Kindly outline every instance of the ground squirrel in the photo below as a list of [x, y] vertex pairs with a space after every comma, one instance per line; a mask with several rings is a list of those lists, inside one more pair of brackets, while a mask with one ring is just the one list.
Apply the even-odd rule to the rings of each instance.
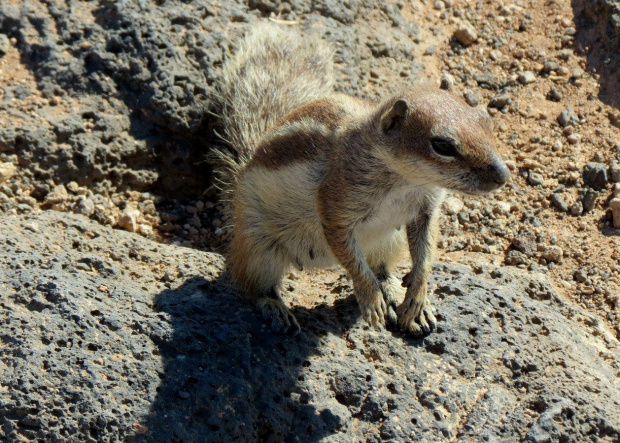
[[[492, 121], [487, 112], [470, 107], [452, 93], [452, 82], [444, 78], [440, 88], [424, 87], [410, 88], [377, 103], [335, 93], [331, 52], [318, 36], [300, 36], [296, 31], [264, 23], [255, 27], [240, 43], [234, 55], [224, 64], [219, 92], [223, 127], [230, 148], [220, 151], [220, 173], [232, 205], [233, 237], [227, 261], [232, 280], [254, 303], [276, 332], [299, 333], [299, 324], [281, 298], [279, 288], [284, 274], [291, 268], [324, 268], [339, 264], [349, 272], [364, 320], [380, 328], [388, 321], [413, 334], [427, 333], [436, 327], [435, 311], [427, 299], [427, 283], [436, 242], [439, 211], [446, 189], [467, 194], [481, 194], [501, 188], [510, 178], [509, 170], [493, 148]], [[402, 282], [391, 274], [408, 243], [413, 266]]]

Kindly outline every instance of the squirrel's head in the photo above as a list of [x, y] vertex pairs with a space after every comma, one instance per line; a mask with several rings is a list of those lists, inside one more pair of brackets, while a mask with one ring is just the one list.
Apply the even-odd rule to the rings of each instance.
[[411, 182], [423, 185], [437, 186], [468, 194], [481, 194], [501, 188], [510, 178], [509, 170], [493, 147], [492, 120], [486, 111], [471, 107], [452, 93], [452, 82], [444, 78], [440, 88], [418, 88], [394, 97], [383, 105], [379, 118], [379, 127], [383, 157], [390, 168]]

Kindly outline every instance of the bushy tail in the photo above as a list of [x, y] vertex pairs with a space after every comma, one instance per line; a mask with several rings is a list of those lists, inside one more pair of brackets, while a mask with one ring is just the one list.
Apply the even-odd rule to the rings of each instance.
[[227, 147], [215, 152], [217, 158], [216, 173], [224, 200], [230, 197], [240, 170], [251, 157], [257, 143], [268, 128], [284, 115], [310, 101], [333, 93], [334, 81], [332, 52], [318, 36], [301, 36], [297, 30], [269, 23], [263, 23], [255, 26], [239, 44], [233, 56], [224, 64], [218, 90], [221, 120]]

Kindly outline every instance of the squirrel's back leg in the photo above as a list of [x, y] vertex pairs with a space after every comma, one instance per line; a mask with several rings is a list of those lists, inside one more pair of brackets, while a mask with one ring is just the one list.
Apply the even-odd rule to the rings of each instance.
[[397, 324], [397, 319], [396, 308], [401, 304], [404, 298], [405, 290], [402, 286], [401, 280], [393, 275], [396, 266], [403, 257], [406, 252], [406, 238], [403, 227], [388, 240], [378, 245], [371, 251], [367, 254], [366, 258], [369, 265], [375, 274], [381, 286], [387, 306], [387, 319], [390, 324]]
[[257, 307], [265, 320], [269, 323], [272, 330], [277, 333], [290, 333], [296, 336], [300, 331], [300, 326], [296, 319], [282, 299], [279, 292], [279, 287], [283, 276], [290, 263], [276, 247], [267, 247], [263, 244], [255, 242], [249, 242], [245, 233], [241, 230], [235, 230], [235, 234], [231, 244], [228, 260], [228, 265], [233, 281], [247, 299]]

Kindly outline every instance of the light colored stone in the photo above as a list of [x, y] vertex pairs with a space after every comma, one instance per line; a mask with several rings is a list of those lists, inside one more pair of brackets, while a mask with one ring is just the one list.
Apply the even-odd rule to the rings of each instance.
[[68, 194], [67, 189], [62, 184], [55, 187], [45, 198], [45, 202], [49, 204], [56, 204], [64, 202], [68, 199]]
[[8, 180], [15, 174], [16, 168], [14, 164], [10, 162], [3, 162], [5, 163], [0, 163], [0, 183], [2, 183]]
[[569, 144], [575, 144], [579, 143], [580, 139], [581, 139], [581, 135], [576, 133], [574, 133], [567, 136], [567, 140]]
[[536, 76], [533, 72], [529, 71], [525, 71], [525, 72], [520, 73], [518, 78], [520, 83], [526, 85], [524, 84], [529, 84], [535, 82], [536, 80]]
[[92, 200], [88, 198], [84, 197], [81, 197], [76, 208], [78, 213], [82, 214], [86, 216], [89, 216], [93, 214], [95, 210], [95, 206]]
[[71, 181], [66, 185], [66, 189], [70, 192], [72, 193], [76, 193], [79, 187], [79, 186], [76, 181]]
[[153, 229], [151, 225], [144, 223], [145, 224], [140, 224], [138, 227], [138, 232], [143, 235], [145, 236], [149, 236], [153, 234]]
[[610, 165], [610, 178], [612, 183], [619, 183], [620, 181], [620, 162], [612, 161]]
[[0, 34], [0, 57], [4, 56], [9, 51], [10, 47], [10, 42], [8, 37], [4, 34]]
[[610, 201], [610, 207], [612, 211], [613, 224], [615, 228], [620, 228], [620, 198], [615, 198]]
[[122, 228], [128, 231], [132, 232], [136, 232], [138, 228], [138, 218], [140, 215], [140, 211], [133, 207], [128, 206], [123, 212], [119, 218], [117, 225]]
[[478, 35], [476, 30], [473, 25], [468, 22], [462, 22], [459, 26], [455, 32], [454, 31], [453, 37], [463, 45], [465, 46], [469, 46], [476, 42]]
[[541, 253], [541, 257], [551, 262], [556, 262], [556, 263], [560, 262], [563, 256], [563, 252], [562, 248], [556, 245], [551, 246], [547, 246]]
[[530, 169], [540, 168], [541, 166], [541, 164], [537, 161], [533, 159], [525, 158], [527, 159], [523, 159], [522, 163], [522, 167]]
[[510, 212], [511, 208], [511, 204], [507, 202], [497, 202], [493, 209], [493, 212], [497, 214], [507, 214]]
[[460, 212], [464, 208], [464, 203], [459, 198], [452, 196], [446, 198], [443, 204], [447, 214], [450, 215], [454, 215]]

